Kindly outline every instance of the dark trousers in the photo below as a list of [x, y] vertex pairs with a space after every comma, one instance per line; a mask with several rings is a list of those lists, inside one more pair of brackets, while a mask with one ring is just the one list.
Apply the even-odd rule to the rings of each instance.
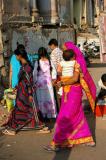
[[55, 100], [56, 102], [57, 112], [58, 114], [60, 109], [61, 103], [61, 98], [59, 94], [58, 93], [58, 88], [56, 87], [54, 87], [54, 93]]

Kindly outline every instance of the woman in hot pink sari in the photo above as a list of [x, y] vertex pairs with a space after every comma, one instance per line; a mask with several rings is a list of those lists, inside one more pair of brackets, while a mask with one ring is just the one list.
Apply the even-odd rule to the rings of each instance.
[[61, 83], [63, 87], [69, 85], [70, 85], [70, 90], [68, 93], [67, 98], [67, 102], [64, 101], [64, 96], [65, 94], [63, 93], [60, 111], [57, 119], [55, 127], [55, 131], [52, 142], [51, 143], [49, 146], [45, 147], [46, 150], [51, 151], [56, 151], [61, 148], [66, 147], [72, 147], [73, 145], [82, 144], [86, 144], [90, 146], [94, 146], [96, 144], [95, 143], [92, 136], [85, 117], [82, 105], [82, 95], [83, 97], [82, 88], [85, 91], [92, 108], [92, 109], [94, 113], [95, 104], [96, 92], [96, 88], [94, 83], [87, 69], [85, 61], [82, 54], [78, 48], [71, 42], [66, 42], [63, 49], [66, 50], [73, 50], [75, 54], [75, 58], [77, 62], [78, 65], [76, 65], [73, 77], [66, 81], [65, 82], [61, 81]]

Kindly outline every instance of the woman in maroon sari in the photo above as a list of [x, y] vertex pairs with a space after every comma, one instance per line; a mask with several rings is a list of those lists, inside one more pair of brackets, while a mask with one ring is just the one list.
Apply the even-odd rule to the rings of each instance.
[[20, 62], [22, 66], [19, 73], [19, 80], [17, 88], [16, 86], [17, 91], [16, 104], [14, 110], [12, 112], [8, 121], [4, 126], [6, 126], [6, 128], [3, 132], [4, 134], [11, 135], [15, 135], [19, 130], [28, 125], [30, 125], [30, 128], [34, 128], [36, 124], [39, 126], [43, 125], [39, 122], [39, 121], [36, 109], [37, 108], [32, 106], [34, 105], [33, 98], [33, 69], [28, 59], [27, 54], [25, 50], [18, 50], [18, 48], [15, 52], [15, 54], [17, 58]]

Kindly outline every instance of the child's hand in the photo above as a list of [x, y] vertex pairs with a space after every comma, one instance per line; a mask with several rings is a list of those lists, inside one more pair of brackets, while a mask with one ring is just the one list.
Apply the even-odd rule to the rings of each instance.
[[58, 81], [56, 84], [56, 85], [59, 89], [62, 85], [61, 81]]

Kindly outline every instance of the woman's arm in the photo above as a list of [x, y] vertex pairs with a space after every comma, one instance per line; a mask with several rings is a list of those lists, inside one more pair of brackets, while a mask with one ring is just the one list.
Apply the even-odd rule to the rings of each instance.
[[80, 77], [81, 69], [80, 70], [80, 66], [76, 61], [74, 69], [74, 73], [72, 77], [71, 78], [67, 80], [67, 78], [65, 82], [63, 81], [61, 81], [61, 82], [63, 86], [66, 85], [71, 85], [78, 82]]
[[10, 63], [9, 77], [9, 86], [11, 89], [12, 85], [12, 67]]
[[36, 61], [34, 66], [33, 75], [33, 79], [34, 85], [37, 81], [37, 76], [38, 70], [37, 69], [38, 65], [38, 61]]
[[60, 77], [62, 74], [62, 68], [61, 64], [58, 64], [57, 68], [57, 72]]
[[72, 77], [64, 82], [65, 81], [61, 81], [62, 85], [64, 86], [65, 85], [71, 85], [77, 83], [79, 79], [80, 73], [78, 72], [74, 72], [74, 73], [73, 77]]
[[55, 67], [53, 63], [52, 64], [52, 60], [51, 62], [52, 69], [51, 76], [52, 76], [52, 80], [56, 80], [57, 78], [57, 72]]

